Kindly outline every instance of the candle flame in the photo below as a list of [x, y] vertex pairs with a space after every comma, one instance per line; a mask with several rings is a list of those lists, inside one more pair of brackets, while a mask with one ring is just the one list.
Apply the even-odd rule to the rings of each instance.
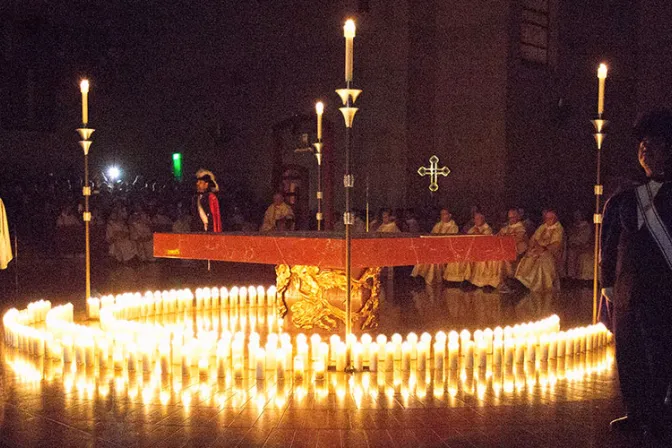
[[606, 64], [602, 63], [599, 67], [598, 70], [598, 78], [601, 79], [606, 79], [607, 75], [607, 68]]
[[316, 112], [318, 115], [322, 115], [324, 111], [324, 106], [323, 102], [317, 102], [315, 106]]
[[344, 37], [347, 38], [354, 38], [356, 34], [356, 27], [355, 23], [353, 19], [348, 19], [345, 24], [344, 27]]
[[80, 85], [80, 89], [82, 93], [88, 93], [89, 91], [89, 81], [86, 79], [85, 79], [81, 81]]

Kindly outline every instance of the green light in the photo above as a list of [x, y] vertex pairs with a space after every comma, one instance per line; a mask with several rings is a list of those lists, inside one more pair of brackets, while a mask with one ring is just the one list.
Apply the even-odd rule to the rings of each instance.
[[183, 178], [182, 161], [182, 154], [180, 153], [174, 153], [172, 154], [173, 164], [173, 172], [174, 176], [177, 181], [181, 182]]

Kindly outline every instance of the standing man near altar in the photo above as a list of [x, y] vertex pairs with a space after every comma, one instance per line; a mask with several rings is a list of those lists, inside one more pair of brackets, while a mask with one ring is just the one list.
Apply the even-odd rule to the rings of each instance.
[[672, 379], [672, 277], [672, 111], [664, 109], [645, 114], [634, 129], [638, 140], [638, 160], [648, 179], [643, 184], [616, 194], [606, 203], [601, 236], [601, 273], [602, 293], [613, 305], [617, 364], [622, 395], [627, 415], [611, 422], [611, 429], [630, 431], [642, 431], [653, 439], [663, 442], [659, 446], [672, 446], [669, 423], [664, 421], [665, 398], [668, 386]]
[[197, 193], [194, 199], [193, 214], [200, 219], [195, 220], [196, 226], [195, 231], [216, 232], [221, 232], [222, 228], [219, 201], [216, 194], [219, 190], [214, 174], [210, 171], [201, 168], [196, 174], [197, 179], [196, 184]]
[[[445, 268], [445, 264], [417, 264], [413, 270], [411, 276], [415, 277], [420, 276], [424, 278], [427, 284], [431, 284], [436, 280], [441, 281], [442, 274]], [[444, 208], [440, 210], [440, 221], [435, 224], [431, 232], [433, 234], [444, 234], [449, 235], [459, 233], [459, 228], [452, 218], [452, 215], [448, 209]]]
[[560, 278], [559, 273], [561, 272], [564, 238], [564, 230], [558, 219], [557, 213], [553, 210], [546, 210], [544, 214], [544, 222], [535, 232], [530, 242], [530, 247], [516, 269], [515, 278], [532, 291], [537, 292], [551, 290], [560, 290]]

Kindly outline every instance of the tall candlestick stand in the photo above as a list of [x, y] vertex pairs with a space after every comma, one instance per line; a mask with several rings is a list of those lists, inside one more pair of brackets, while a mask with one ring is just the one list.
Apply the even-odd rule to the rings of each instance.
[[322, 210], [322, 202], [323, 198], [321, 173], [322, 151], [323, 147], [322, 134], [322, 118], [324, 110], [324, 104], [321, 102], [316, 103], [317, 127], [317, 142], [312, 144], [315, 149], [314, 153], [317, 161], [317, 190], [316, 195], [318, 208], [316, 213], [317, 227], [318, 232], [322, 230], [323, 215]]
[[346, 55], [345, 74], [346, 88], [336, 90], [343, 103], [344, 107], [339, 108], [344, 118], [345, 124], [345, 172], [344, 177], [345, 203], [344, 224], [345, 230], [346, 274], [346, 320], [345, 325], [346, 335], [346, 372], [355, 372], [352, 360], [352, 348], [350, 344], [350, 335], [352, 331], [351, 304], [351, 289], [352, 285], [351, 272], [351, 247], [352, 227], [354, 223], [354, 216], [351, 209], [351, 192], [354, 185], [354, 177], [351, 172], [351, 164], [352, 128], [355, 115], [359, 108], [353, 106], [362, 90], [352, 89], [353, 53], [353, 42], [355, 35], [355, 22], [349, 19], [344, 26], [344, 36], [346, 40]]
[[601, 185], [601, 149], [606, 135], [603, 131], [608, 122], [602, 118], [602, 114], [599, 114], [597, 119], [591, 121], [596, 131], [594, 135], [597, 149], [597, 155], [596, 182], [594, 187], [595, 201], [595, 212], [593, 217], [594, 227], [594, 246], [593, 287], [593, 324], [597, 323], [599, 306], [598, 299], [600, 298], [599, 289], [599, 266], [600, 244], [600, 236], [602, 220], [601, 205], [601, 197], [603, 194], [603, 185]]
[[605, 84], [608, 70], [606, 65], [602, 62], [597, 69], [598, 87], [597, 119], [591, 121], [594, 127], [595, 131], [594, 135], [597, 148], [597, 157], [596, 182], [594, 187], [595, 201], [595, 211], [593, 219], [594, 225], [594, 255], [593, 278], [593, 324], [597, 322], [599, 309], [601, 304], [601, 297], [598, 305], [599, 283], [599, 265], [601, 229], [602, 220], [601, 205], [601, 197], [603, 194], [603, 187], [601, 183], [601, 150], [606, 134], [603, 132], [608, 122], [603, 119], [605, 90]]
[[85, 227], [85, 297], [87, 305], [91, 294], [91, 279], [90, 246], [90, 225], [91, 217], [89, 201], [91, 193], [91, 188], [89, 184], [89, 176], [88, 155], [90, 147], [92, 143], [91, 138], [94, 129], [88, 127], [88, 96], [89, 84], [87, 80], [83, 80], [80, 86], [82, 94], [82, 127], [76, 130], [79, 134], [80, 138], [79, 144], [83, 151], [84, 155], [84, 181], [83, 185], [84, 207], [83, 219]]

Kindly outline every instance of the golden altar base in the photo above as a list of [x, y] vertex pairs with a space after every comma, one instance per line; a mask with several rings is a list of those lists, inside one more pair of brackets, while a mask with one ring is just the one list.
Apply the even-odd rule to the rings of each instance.
[[[318, 328], [332, 332], [338, 331], [340, 325], [344, 325], [346, 320], [345, 304], [346, 298], [346, 276], [344, 270], [320, 268], [316, 266], [280, 264], [276, 266], [277, 304], [279, 315], [288, 317], [296, 328], [305, 329]], [[352, 277], [352, 310], [351, 323], [361, 330], [377, 329], [380, 300], [380, 279], [381, 267], [371, 267], [363, 269]]]

